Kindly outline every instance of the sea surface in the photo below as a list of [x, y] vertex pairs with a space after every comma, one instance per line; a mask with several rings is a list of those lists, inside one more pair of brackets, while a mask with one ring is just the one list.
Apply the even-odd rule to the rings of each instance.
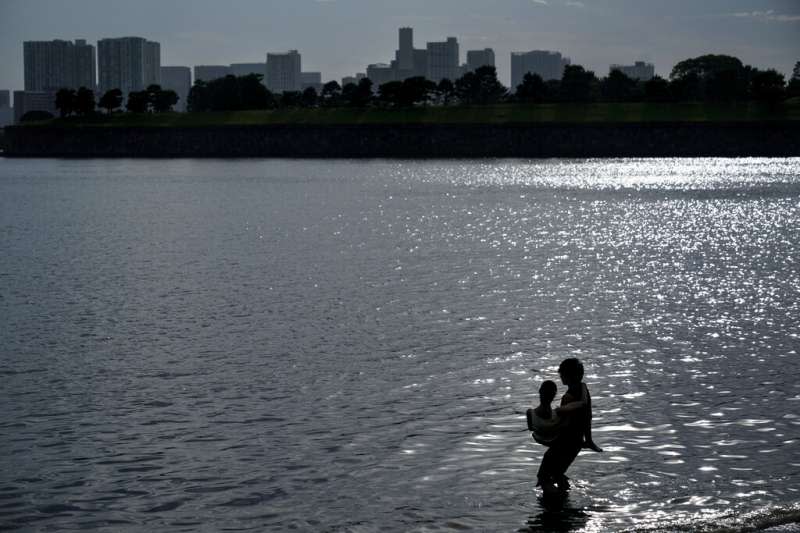
[[[796, 532], [800, 503], [800, 159], [497, 160], [493, 161], [99, 160], [0, 160], [0, 529], [26, 531], [343, 531], [738, 531], [753, 528]], [[561, 506], [541, 501], [534, 484], [543, 450], [525, 430], [524, 411], [535, 403], [540, 381], [557, 378], [557, 364], [570, 355], [583, 359], [594, 404], [594, 434], [605, 453], [582, 452], [569, 472], [574, 488]]]

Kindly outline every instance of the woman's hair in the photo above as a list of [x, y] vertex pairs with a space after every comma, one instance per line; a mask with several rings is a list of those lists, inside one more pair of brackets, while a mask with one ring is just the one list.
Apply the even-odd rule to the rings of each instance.
[[557, 391], [557, 386], [553, 381], [547, 380], [542, 383], [539, 390], [540, 402], [544, 404], [548, 404], [552, 402], [556, 395]]
[[578, 358], [569, 358], [562, 361], [558, 370], [559, 374], [571, 380], [582, 381], [584, 374], [584, 369], [582, 364]]

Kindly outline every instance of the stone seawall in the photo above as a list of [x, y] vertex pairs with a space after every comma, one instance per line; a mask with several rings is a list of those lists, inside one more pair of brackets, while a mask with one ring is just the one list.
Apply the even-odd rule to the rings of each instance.
[[482, 125], [304, 125], [226, 126], [183, 128], [135, 127], [53, 127], [35, 126], [6, 128], [6, 156], [19, 157], [278, 157], [301, 158], [465, 158], [506, 157], [535, 158], [564, 157], [687, 157], [800, 156], [800, 121], [776, 122], [686, 123], [557, 123]]

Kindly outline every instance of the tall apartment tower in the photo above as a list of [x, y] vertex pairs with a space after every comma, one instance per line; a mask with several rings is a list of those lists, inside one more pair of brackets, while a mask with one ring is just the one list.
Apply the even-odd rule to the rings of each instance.
[[402, 71], [409, 71], [413, 69], [414, 65], [413, 29], [409, 27], [404, 27], [399, 29], [399, 48], [396, 59], [397, 59], [397, 68]]
[[52, 41], [27, 41], [23, 43], [24, 61], [24, 77], [25, 91], [37, 92], [42, 91], [56, 91], [62, 88], [76, 88], [85, 87], [95, 90], [96, 82], [96, 71], [95, 48], [84, 40], [77, 40], [73, 42], [61, 40]]
[[427, 78], [432, 81], [438, 82], [445, 78], [453, 81], [460, 77], [461, 71], [459, 61], [459, 46], [456, 37], [448, 37], [446, 41], [442, 42], [431, 42], [427, 43]]
[[125, 94], [135, 91], [144, 90], [148, 85], [160, 83], [160, 45], [140, 37], [122, 37], [124, 38], [101, 39], [98, 43], [99, 85], [102, 92], [112, 89], [119, 89]]
[[467, 62], [466, 67], [468, 71], [474, 71], [483, 66], [495, 66], [495, 54], [492, 48], [487, 48], [483, 50], [471, 50], [467, 52]]
[[267, 53], [267, 69], [266, 85], [270, 91], [280, 93], [288, 91], [297, 91], [301, 90], [301, 56], [297, 50], [291, 50], [286, 53]]
[[532, 51], [528, 52], [511, 52], [511, 87], [514, 88], [521, 84], [526, 73], [537, 74], [545, 81], [552, 80], [561, 80], [565, 66], [570, 65], [570, 59], [563, 57], [560, 52], [546, 51]]
[[178, 95], [179, 99], [175, 109], [176, 111], [183, 112], [187, 110], [188, 97], [192, 84], [191, 69], [186, 66], [161, 66], [160, 71], [161, 87], [166, 90], [173, 90]]
[[196, 65], [194, 68], [194, 80], [196, 81], [200, 80], [208, 82], [233, 74], [230, 66], [220, 65]]

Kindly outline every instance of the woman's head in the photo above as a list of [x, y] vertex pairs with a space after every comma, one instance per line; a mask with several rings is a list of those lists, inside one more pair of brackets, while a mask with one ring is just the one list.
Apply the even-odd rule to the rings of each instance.
[[574, 383], [578, 383], [582, 381], [584, 374], [584, 369], [582, 363], [576, 358], [568, 358], [561, 362], [558, 371], [562, 381], [566, 386]]
[[541, 404], [545, 405], [549, 405], [554, 399], [556, 395], [557, 391], [557, 386], [553, 381], [547, 380], [542, 383], [539, 390], [540, 400]]

